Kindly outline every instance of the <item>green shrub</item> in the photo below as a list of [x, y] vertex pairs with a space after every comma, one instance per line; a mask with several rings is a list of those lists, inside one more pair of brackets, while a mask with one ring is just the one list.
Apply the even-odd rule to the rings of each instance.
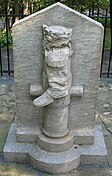
[[110, 48], [111, 44], [111, 33], [110, 28], [107, 28], [106, 31], [105, 46], [105, 48]]
[[[105, 20], [107, 19], [101, 18], [99, 20], [100, 24], [101, 22], [104, 27], [105, 25]], [[107, 20], [106, 27], [109, 28], [110, 28], [110, 19], [108, 17]]]
[[12, 30], [10, 29], [9, 28], [7, 32], [5, 28], [1, 33], [1, 38], [0, 36], [1, 44], [2, 49], [3, 48], [7, 46], [7, 36], [6, 38], [7, 34], [8, 32], [8, 44], [10, 48], [12, 45]]

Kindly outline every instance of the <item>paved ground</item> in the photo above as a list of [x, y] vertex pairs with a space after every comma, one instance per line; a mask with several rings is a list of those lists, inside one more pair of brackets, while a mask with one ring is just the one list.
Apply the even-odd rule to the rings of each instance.
[[[13, 78], [9, 77], [1, 77], [0, 80], [0, 176], [49, 176], [49, 174], [42, 173], [37, 171], [33, 169], [29, 166], [28, 165], [14, 164], [8, 164], [3, 162], [2, 157], [2, 151], [7, 135], [11, 122], [14, 121], [15, 115], [15, 105], [14, 86], [14, 82]], [[107, 79], [102, 78], [99, 83], [99, 91], [97, 99], [97, 109], [96, 120], [96, 124], [101, 124], [102, 128], [103, 128], [104, 136], [106, 142], [108, 153], [109, 167], [107, 168], [93, 168], [92, 166], [87, 168], [79, 168], [76, 170], [68, 174], [60, 174], [60, 176], [112, 176], [112, 79]]]
[[[110, 49], [105, 49], [104, 53], [103, 62], [102, 72], [104, 73], [105, 71], [107, 74], [108, 70], [109, 63], [110, 53]], [[110, 73], [112, 73], [112, 63], [111, 61], [110, 68]], [[112, 79], [112, 75], [110, 75], [111, 77]], [[112, 56], [111, 55], [111, 57], [112, 57]]]

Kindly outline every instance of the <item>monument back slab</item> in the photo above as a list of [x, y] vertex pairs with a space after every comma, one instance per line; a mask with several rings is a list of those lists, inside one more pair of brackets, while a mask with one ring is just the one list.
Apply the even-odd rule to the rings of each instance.
[[[43, 63], [43, 32], [42, 26], [45, 24], [49, 26], [63, 26], [72, 29], [71, 45], [73, 52], [71, 59], [72, 86], [73, 87], [77, 87], [73, 89], [73, 95], [71, 95], [71, 101], [69, 107], [69, 120], [68, 125], [70, 130], [75, 134], [82, 136], [93, 136], [92, 134], [94, 127], [94, 122], [96, 110], [95, 111], [96, 104], [96, 100], [98, 85], [99, 70], [103, 37], [103, 28], [101, 24], [71, 9], [60, 3], [57, 3], [51, 6], [15, 23], [13, 27], [14, 55], [14, 65], [15, 81], [16, 93], [17, 115], [16, 121], [18, 126], [17, 129], [17, 135], [18, 141], [36, 141], [37, 139], [38, 131], [41, 127], [43, 122], [43, 108], [38, 108], [33, 105], [34, 96], [31, 96], [30, 88], [33, 84], [41, 87], [42, 83]], [[93, 141], [91, 137], [90, 144]], [[29, 138], [30, 135], [33, 138]]]

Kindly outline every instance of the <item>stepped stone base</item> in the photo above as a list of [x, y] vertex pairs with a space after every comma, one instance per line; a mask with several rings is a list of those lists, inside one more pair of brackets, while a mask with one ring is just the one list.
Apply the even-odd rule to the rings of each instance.
[[76, 168], [81, 164], [82, 165], [87, 165], [106, 166], [108, 165], [107, 158], [107, 152], [101, 129], [99, 126], [95, 127], [94, 134], [94, 145], [74, 145], [73, 147], [66, 151], [60, 152], [48, 152], [43, 150], [39, 147], [37, 143], [22, 143], [16, 142], [16, 124], [14, 123], [13, 122], [10, 128], [6, 143], [3, 150], [4, 161], [8, 162], [29, 163], [32, 167], [44, 172], [49, 173], [65, 173], [70, 171]]
[[74, 139], [73, 135], [69, 133], [69, 134], [64, 137], [60, 138], [51, 138], [44, 136], [46, 135], [40, 134], [38, 136], [38, 144], [40, 147], [42, 149], [46, 151], [53, 152], [61, 152], [69, 150], [73, 145], [73, 141]]

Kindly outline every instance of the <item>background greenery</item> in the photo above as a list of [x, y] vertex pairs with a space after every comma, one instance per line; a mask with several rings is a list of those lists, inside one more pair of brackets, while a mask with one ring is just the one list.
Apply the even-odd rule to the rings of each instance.
[[[4, 13], [2, 12], [4, 11], [6, 6], [8, 7], [9, 11], [11, 11], [13, 7], [14, 4], [16, 6], [18, 3], [20, 6], [24, 4], [24, 6], [27, 6], [29, 4], [33, 4], [33, 7], [34, 11], [38, 9], [36, 8], [41, 8], [45, 7], [45, 3], [46, 5], [46, 6], [55, 2], [57, 1], [55, 0], [5, 0], [5, 2], [4, 4], [4, 0], [0, 0], [0, 13]], [[73, 8], [80, 9], [80, 7], [84, 7], [86, 9], [90, 8], [92, 6], [93, 2], [93, 0], [61, 0], [59, 1]], [[100, 7], [98, 8], [104, 9], [109, 7], [109, 0], [94, 0], [94, 3], [95, 7]]]
[[[27, 15], [31, 13], [35, 12], [48, 6], [56, 2], [56, 0], [5, 0], [5, 2], [4, 4], [4, 0], [0, 0], [0, 14], [5, 14], [7, 10], [8, 15], [13, 14], [20, 14]], [[97, 14], [99, 7], [100, 15], [102, 15], [106, 13], [105, 9], [109, 9], [109, 0], [94, 0], [94, 2], [89, 0], [61, 0], [59, 1], [70, 7], [79, 11], [83, 8], [83, 13], [87, 14], [90, 11], [87, 9], [91, 9], [91, 13], [93, 11]], [[1, 32], [1, 46], [2, 48], [6, 46], [7, 44], [7, 40], [6, 36], [8, 33], [8, 43], [11, 48], [12, 44], [12, 32], [11, 27], [12, 29], [12, 24], [16, 21], [20, 19], [20, 18], [16, 16], [17, 17], [12, 17], [8, 18], [8, 29], [7, 31], [5, 25], [4, 26], [4, 27]], [[108, 48], [110, 47], [110, 21], [108, 17], [106, 27], [107, 27], [106, 32], [106, 38], [105, 47]], [[104, 25], [105, 25], [105, 19], [103, 18], [99, 18], [98, 20]], [[6, 19], [5, 17], [2, 17], [1, 20], [4, 24]], [[95, 19], [97, 20], [97, 18]]]

